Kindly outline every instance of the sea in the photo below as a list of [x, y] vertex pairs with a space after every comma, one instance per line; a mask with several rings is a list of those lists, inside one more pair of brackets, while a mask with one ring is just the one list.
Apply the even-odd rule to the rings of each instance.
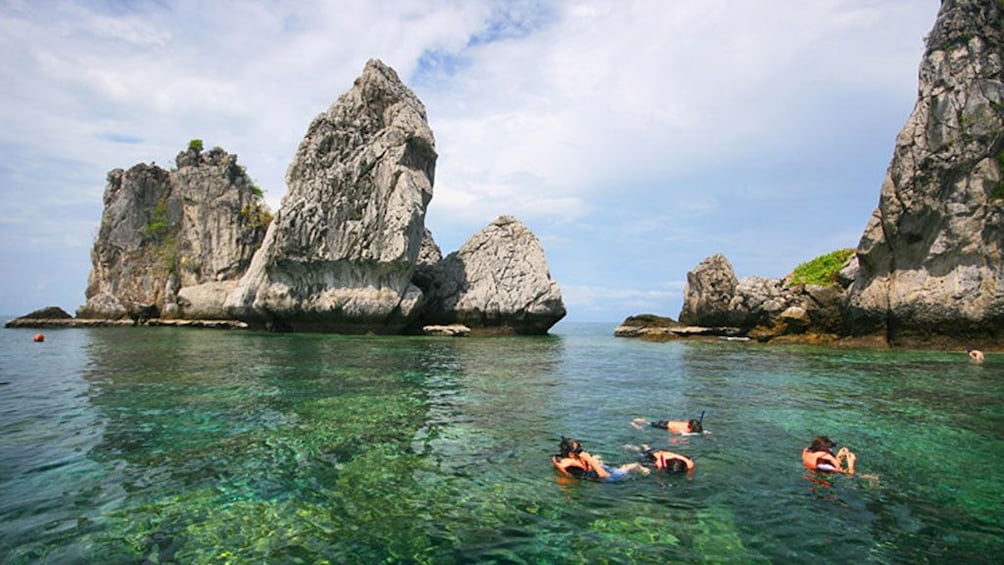
[[[616, 324], [561, 323], [548, 336], [447, 338], [284, 334], [166, 327], [46, 329], [44, 343], [33, 342], [34, 329], [0, 329], [0, 562], [8, 564], [63, 563], [793, 563], [1001, 563], [1004, 546], [1004, 354], [990, 354], [978, 365], [962, 351], [861, 350], [719, 341], [654, 343], [612, 336]], [[565, 435], [612, 466], [635, 462], [642, 444], [687, 455], [696, 461], [691, 474], [634, 476], [612, 483], [564, 478], [549, 459]], [[804, 470], [800, 453], [815, 435], [825, 435], [857, 454], [857, 476], [833, 476]], [[704, 435], [676, 436], [652, 427], [634, 429], [632, 419], [690, 419], [704, 413]]]

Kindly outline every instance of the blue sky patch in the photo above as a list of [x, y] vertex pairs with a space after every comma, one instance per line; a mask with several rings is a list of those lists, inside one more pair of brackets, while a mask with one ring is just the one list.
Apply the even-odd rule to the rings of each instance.
[[98, 134], [98, 139], [115, 143], [126, 144], [137, 144], [142, 143], [146, 140], [140, 137], [125, 134], [107, 133]]

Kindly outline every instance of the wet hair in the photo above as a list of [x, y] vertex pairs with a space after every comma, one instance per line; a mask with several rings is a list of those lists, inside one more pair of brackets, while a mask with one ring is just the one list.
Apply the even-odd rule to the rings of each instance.
[[688, 422], [688, 428], [691, 433], [703, 433], [703, 427], [701, 421], [697, 419], [690, 419]]
[[671, 474], [679, 473], [687, 471], [687, 466], [686, 462], [682, 460], [677, 458], [673, 458], [665, 462], [665, 465], [662, 470], [666, 473]]
[[582, 448], [578, 441], [562, 436], [559, 446], [559, 451], [558, 456], [565, 457], [570, 453], [578, 454], [582, 452]]
[[816, 452], [821, 451], [831, 452], [836, 447], [836, 443], [826, 436], [817, 436], [813, 439], [808, 451]]

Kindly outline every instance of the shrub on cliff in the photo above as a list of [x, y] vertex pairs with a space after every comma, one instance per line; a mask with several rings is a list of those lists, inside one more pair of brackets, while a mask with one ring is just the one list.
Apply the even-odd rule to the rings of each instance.
[[804, 284], [824, 286], [830, 286], [836, 283], [839, 271], [856, 250], [849, 248], [834, 251], [803, 263], [796, 267], [790, 278], [790, 284]]

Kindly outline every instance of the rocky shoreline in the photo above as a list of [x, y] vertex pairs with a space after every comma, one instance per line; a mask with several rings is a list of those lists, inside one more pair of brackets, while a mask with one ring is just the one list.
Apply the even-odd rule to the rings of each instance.
[[140, 322], [127, 319], [74, 318], [15, 318], [5, 323], [4, 328], [33, 328], [37, 329], [54, 328], [122, 327], [150, 326], [202, 328], [213, 329], [246, 329], [250, 326], [246, 323], [234, 320], [207, 320], [151, 319]]

